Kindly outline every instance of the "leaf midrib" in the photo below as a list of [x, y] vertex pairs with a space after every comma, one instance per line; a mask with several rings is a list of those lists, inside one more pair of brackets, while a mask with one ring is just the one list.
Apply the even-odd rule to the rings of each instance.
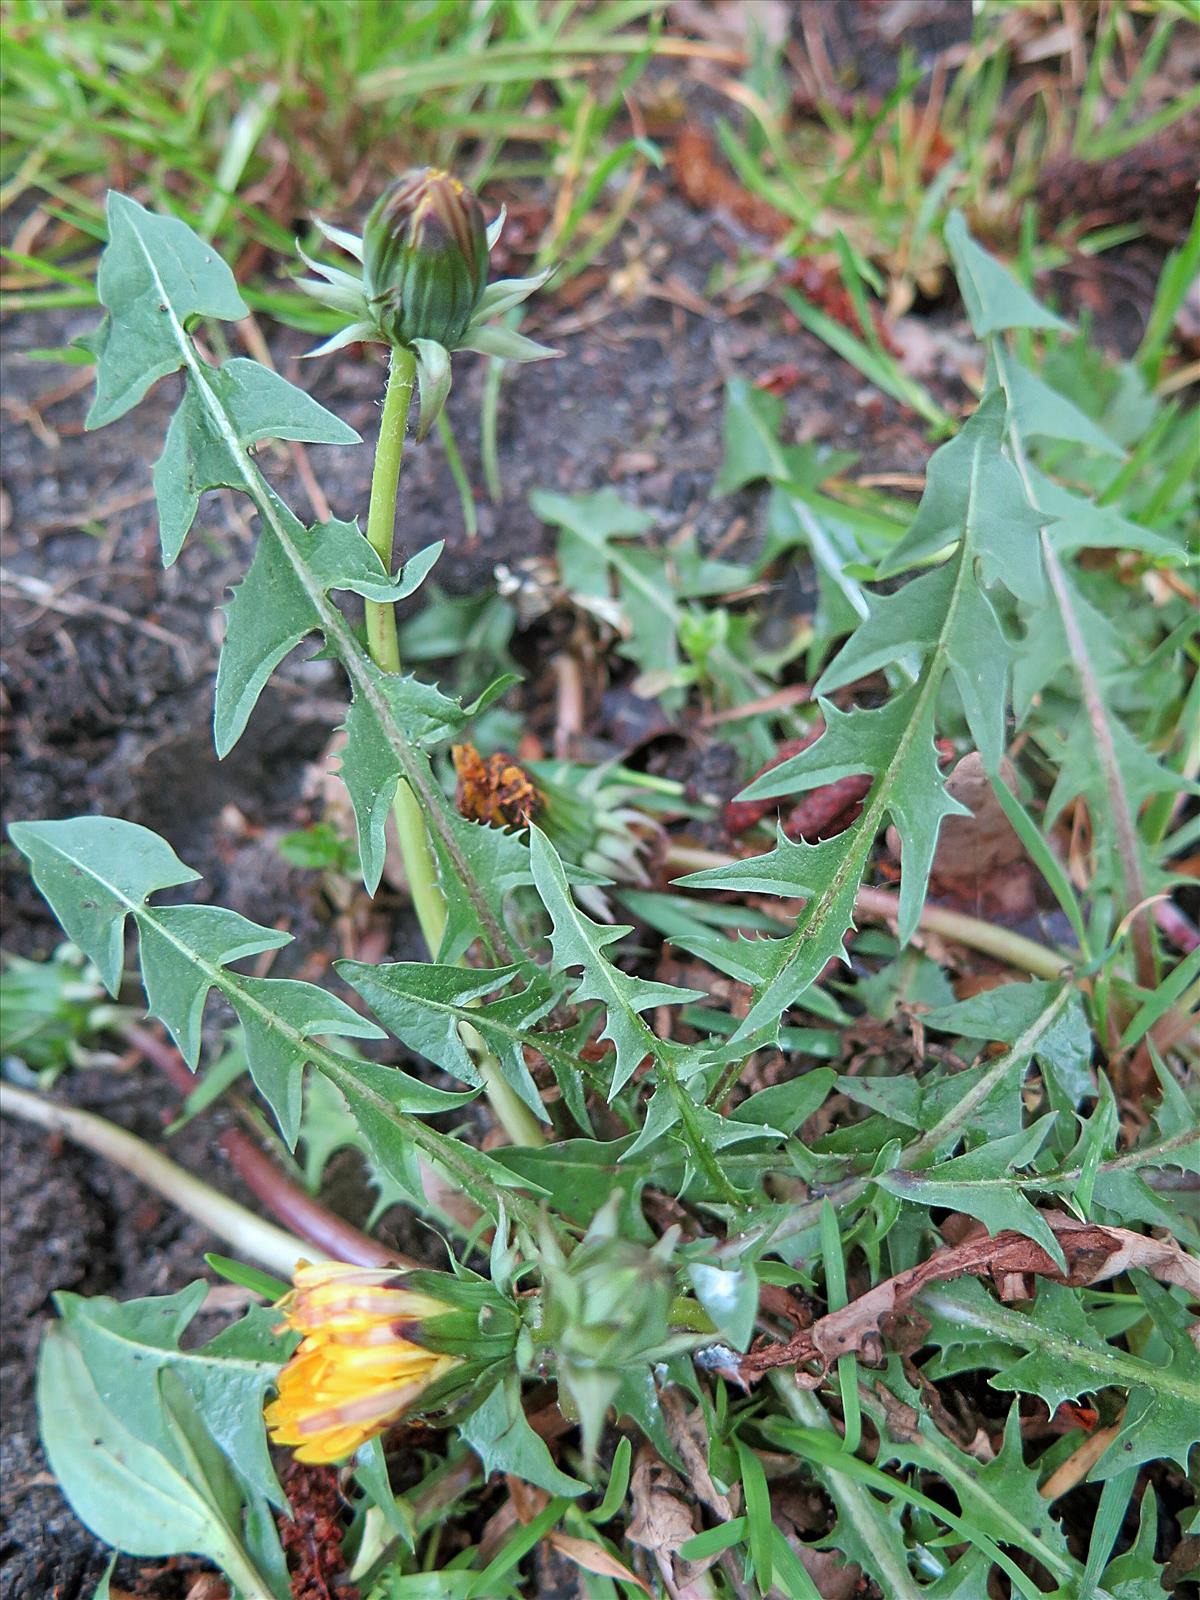
[[[477, 1175], [464, 1163], [454, 1140], [426, 1126], [421, 1120], [396, 1109], [382, 1097], [369, 1090], [348, 1072], [348, 1060], [307, 1036], [259, 1000], [251, 991], [244, 989], [239, 977], [212, 963], [176, 936], [155, 914], [155, 908], [131, 898], [123, 889], [105, 879], [88, 863], [77, 859], [52, 842], [44, 841], [58, 857], [112, 895], [141, 926], [144, 921], [188, 962], [208, 978], [210, 985], [230, 999], [240, 1016], [243, 1007], [255, 1015], [268, 1031], [282, 1036], [295, 1051], [336, 1082], [350, 1079], [356, 1091], [372, 1099], [384, 1115], [395, 1123], [423, 1152], [452, 1172], [477, 1199], [482, 1191]], [[484, 1207], [495, 1215], [496, 1199], [490, 1196]], [[511, 1214], [517, 1208], [511, 1197], [505, 1201]]]
[[[860, 882], [869, 849], [883, 822], [898, 777], [904, 771], [916, 733], [948, 667], [948, 640], [952, 635], [971, 560], [976, 518], [981, 443], [974, 448], [963, 532], [957, 554], [958, 566], [942, 626], [924, 669], [914, 707], [891, 760], [877, 778], [862, 817], [855, 826], [854, 839], [832, 875], [829, 885], [805, 914], [803, 922], [787, 940], [781, 964], [745, 1020], [743, 1029], [775, 986], [812, 941], [821, 934], [852, 873]], [[808, 988], [818, 974], [814, 974], [803, 987]]]
[[133, 1338], [106, 1325], [87, 1319], [86, 1326], [90, 1333], [98, 1334], [109, 1342], [132, 1351], [144, 1352], [169, 1363], [184, 1363], [228, 1371], [233, 1368], [252, 1376], [268, 1380], [277, 1372], [281, 1363], [265, 1361], [256, 1362], [242, 1357], [218, 1357], [205, 1355], [202, 1350], [195, 1351], [157, 1345]]
[[924, 1291], [918, 1299], [948, 1320], [961, 1326], [969, 1326], [997, 1336], [1019, 1346], [1029, 1354], [1051, 1354], [1086, 1367], [1099, 1377], [1106, 1372], [1110, 1374], [1102, 1383], [1130, 1389], [1150, 1387], [1169, 1399], [1189, 1401], [1200, 1408], [1200, 1382], [1179, 1375], [1175, 1361], [1162, 1366], [1144, 1362], [1105, 1343], [1100, 1347], [1088, 1345], [1059, 1331], [1030, 1323], [1001, 1307], [976, 1308], [934, 1291]]

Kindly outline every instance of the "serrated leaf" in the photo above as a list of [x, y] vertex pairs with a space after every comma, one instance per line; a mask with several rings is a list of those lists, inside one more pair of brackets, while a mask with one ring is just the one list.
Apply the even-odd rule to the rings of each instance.
[[109, 246], [102, 255], [97, 285], [100, 300], [110, 313], [95, 342], [97, 391], [85, 425], [92, 430], [116, 420], [135, 405], [159, 379], [183, 366], [179, 333], [193, 318], [207, 316], [235, 322], [249, 315], [232, 273], [216, 252], [179, 219], [154, 215], [124, 195], [110, 190], [106, 205]]
[[1006, 411], [1003, 390], [990, 391], [957, 438], [936, 453], [930, 464], [926, 490], [910, 530], [881, 565], [880, 572], [896, 572], [957, 547], [940, 569], [911, 581], [898, 594], [873, 600], [870, 614], [829, 668], [822, 683], [835, 687], [914, 652], [924, 658], [919, 680], [878, 709], [844, 712], [822, 700], [826, 730], [812, 746], [763, 774], [741, 798], [768, 799], [864, 772], [875, 778], [859, 821], [836, 839], [812, 847], [780, 839], [771, 855], [678, 880], [688, 886], [806, 897], [795, 932], [753, 956], [766, 981], [735, 1039], [773, 1024], [833, 959], [843, 959], [843, 938], [852, 921], [855, 895], [876, 835], [890, 815], [902, 842], [899, 932], [903, 943], [913, 935], [921, 912], [942, 817], [963, 812], [941, 779], [934, 741], [935, 707], [941, 680], [950, 671], [984, 760], [996, 767], [1003, 748], [1003, 712], [1010, 651], [982, 583], [1000, 581], [1015, 597], [1038, 598], [1043, 591], [1037, 536], [1042, 520], [1028, 505], [1018, 475], [1001, 450]]
[[969, 558], [964, 551], [958, 558], [911, 580], [893, 595], [868, 597], [869, 614], [829, 665], [816, 686], [816, 693], [825, 696], [882, 668], [915, 656], [922, 659], [937, 653], [949, 669], [969, 727], [989, 771], [997, 769], [1003, 752], [1005, 703], [1013, 650], [986, 591], [976, 582], [959, 582], [959, 562]]
[[[118, 994], [124, 962], [125, 919], [129, 911], [139, 909], [154, 891], [197, 881], [201, 875], [184, 865], [166, 842], [152, 832], [117, 818], [90, 817], [49, 823], [14, 823], [9, 831], [13, 843], [29, 861], [34, 882], [55, 913], [67, 936], [94, 962], [110, 995]], [[86, 863], [104, 863], [104, 878], [99, 878]]]
[[[1171, 1327], [1171, 1359], [1162, 1366], [1112, 1346], [1091, 1326], [1074, 1291], [1048, 1281], [1040, 1284], [1034, 1305], [1027, 1313], [999, 1305], [979, 1284], [967, 1282], [924, 1292], [917, 1304], [934, 1319], [929, 1341], [945, 1346], [960, 1343], [984, 1366], [999, 1367], [989, 1381], [995, 1389], [1036, 1394], [1053, 1410], [1062, 1402], [1112, 1386], [1129, 1392], [1122, 1432], [1093, 1469], [1092, 1478], [1101, 1478], [1162, 1456], [1186, 1465], [1188, 1452], [1200, 1436], [1200, 1358], [1186, 1333]], [[1159, 1307], [1159, 1297], [1170, 1302], [1181, 1320], [1184, 1312], [1160, 1287], [1138, 1274], [1139, 1290], [1149, 1305]], [[1016, 1361], [997, 1356], [997, 1344], [1027, 1352]]]
[[[361, 443], [359, 435], [300, 389], [256, 361], [234, 357], [220, 367], [207, 369], [205, 390], [190, 383], [170, 423], [161, 455], [153, 468], [164, 567], [174, 564], [192, 525], [202, 492], [217, 487], [242, 487], [244, 475], [238, 454], [269, 438], [336, 444]], [[377, 558], [378, 580], [386, 585], [387, 576]]]
[[[513, 673], [501, 676], [469, 706], [411, 675], [387, 674], [368, 664], [366, 669], [375, 694], [369, 700], [365, 694], [355, 694], [345, 720], [346, 743], [340, 770], [355, 812], [364, 882], [369, 892], [373, 894], [382, 874], [385, 855], [385, 827], [399, 781], [412, 773], [397, 751], [392, 731], [399, 729], [423, 771], [429, 770], [419, 750], [451, 736], [519, 681]], [[440, 854], [450, 857], [443, 833]], [[379, 701], [386, 707], [386, 716], [379, 716]], [[502, 904], [492, 895], [493, 904]]]
[[1078, 1580], [1080, 1564], [1070, 1555], [1064, 1531], [1039, 1492], [1038, 1470], [1025, 1464], [1018, 1405], [1009, 1410], [999, 1451], [989, 1460], [983, 1462], [961, 1450], [932, 1423], [917, 1392], [893, 1370], [888, 1384], [912, 1406], [918, 1435], [898, 1438], [886, 1425], [889, 1411], [864, 1396], [864, 1404], [883, 1435], [877, 1462], [882, 1466], [890, 1461], [938, 1476], [954, 1490], [969, 1526], [978, 1527], [998, 1543], [1027, 1551], [1064, 1585]]
[[531, 828], [531, 867], [538, 893], [552, 921], [551, 945], [555, 971], [579, 967], [582, 973], [574, 994], [576, 1004], [594, 999], [605, 1007], [606, 1025], [600, 1037], [610, 1039], [617, 1051], [609, 1097], [615, 1096], [647, 1055], [661, 1057], [665, 1046], [643, 1020], [642, 1013], [661, 1004], [677, 1004], [704, 997], [701, 991], [679, 988], [628, 975], [613, 965], [604, 952], [632, 931], [628, 925], [605, 926], [590, 919], [574, 902], [563, 865], [548, 838], [536, 826]]
[[877, 568], [880, 577], [895, 575], [962, 542], [980, 564], [984, 583], [1001, 582], [1015, 597], [1036, 605], [1046, 592], [1036, 538], [1046, 519], [1029, 505], [1019, 473], [1002, 449], [1007, 412], [1003, 389], [991, 389], [957, 435], [933, 454], [927, 467], [926, 486], [912, 525]]
[[154, 922], [140, 926], [142, 960], [149, 1010], [164, 1022], [191, 1071], [197, 1070], [201, 1043], [201, 1026], [209, 985], [196, 959], [220, 966], [291, 943], [291, 936], [279, 930], [264, 928], [234, 912], [218, 907], [196, 905], [159, 907]]
[[[923, 1019], [926, 1027], [973, 1040], [1012, 1044], [1031, 1027], [1059, 991], [1059, 986], [1044, 979], [1003, 985], [952, 1005], [931, 1010]], [[1091, 1074], [1092, 1035], [1080, 998], [1074, 996], [1038, 1041], [1035, 1056], [1045, 1071], [1054, 1078], [1065, 1100], [1075, 1104], [1094, 1093]]]
[[474, 1098], [474, 1091], [453, 1094], [423, 1086], [395, 1069], [339, 1057], [325, 1050], [315, 1057], [316, 1066], [341, 1094], [360, 1131], [359, 1147], [381, 1175], [419, 1205], [424, 1200], [418, 1154], [438, 1163], [459, 1189], [491, 1217], [517, 1223], [536, 1237], [540, 1211], [519, 1193], [521, 1183], [496, 1160], [459, 1139], [434, 1132], [405, 1110], [418, 1090], [423, 1105], [429, 1095], [439, 1099], [430, 1109], [444, 1110]]
[[[378, 791], [392, 783], [392, 769], [402, 772], [420, 798], [432, 830], [442, 836], [449, 859], [458, 867], [447, 821], [450, 807], [400, 725], [383, 679], [328, 596], [331, 589], [350, 586], [392, 600], [402, 592], [352, 539], [342, 523], [324, 540], [303, 529], [262, 478], [241, 439], [255, 419], [236, 415], [227, 380], [201, 359], [186, 329], [197, 314], [236, 318], [246, 314], [230, 274], [207, 245], [181, 223], [152, 216], [130, 199], [110, 196], [111, 240], [100, 271], [110, 318], [93, 345], [98, 359], [100, 391], [91, 417], [95, 426], [122, 414], [165, 372], [186, 368], [188, 388], [204, 417], [204, 437], [196, 448], [208, 474], [247, 493], [260, 514], [263, 555], [248, 594], [244, 585], [233, 605], [231, 653], [218, 670], [218, 744], [223, 751], [233, 745], [273, 667], [306, 632], [316, 629], [346, 669], [361, 726], [370, 723], [367, 756], [360, 768], [352, 747], [347, 756], [347, 782], [357, 783], [356, 812], [370, 823], [364, 834], [364, 868], [377, 884], [382, 856]], [[486, 884], [468, 886], [496, 959], [508, 959], [502, 911], [489, 900]], [[313, 426], [312, 405], [300, 399], [275, 427]], [[268, 382], [274, 404], [283, 392]], [[342, 426], [334, 420], [319, 425], [327, 430]]]
[[30, 861], [37, 884], [73, 938], [119, 981], [124, 919], [132, 914], [143, 937], [141, 960], [149, 999], [164, 1008], [160, 1018], [179, 1031], [180, 1046], [191, 1048], [202, 998], [214, 986], [229, 1000], [244, 1028], [250, 1072], [275, 1114], [286, 1139], [293, 1145], [299, 1128], [302, 1071], [305, 1063], [324, 1053], [310, 1042], [318, 1034], [380, 1039], [384, 1033], [337, 998], [310, 984], [287, 979], [241, 977], [226, 968], [258, 940], [260, 948], [274, 948], [279, 942], [274, 930], [260, 929], [228, 912], [213, 916], [209, 908], [150, 907], [149, 894], [195, 878], [160, 838], [138, 825], [115, 819], [89, 817], [60, 822], [14, 824], [13, 840]]
[[[420, 551], [406, 562], [394, 579], [388, 576], [379, 558], [355, 524], [336, 520], [306, 529], [281, 502], [275, 502], [276, 516], [291, 542], [290, 554], [269, 524], [264, 526], [249, 570], [226, 607], [226, 633], [218, 665], [214, 710], [214, 740], [219, 758], [227, 754], [240, 738], [261, 691], [283, 658], [313, 631], [324, 631], [322, 601], [334, 589], [348, 590], [378, 602], [395, 601], [414, 593], [442, 552], [441, 542]], [[303, 575], [296, 570], [297, 560], [306, 568]]]
[[941, 818], [966, 812], [947, 792], [940, 776], [932, 731], [933, 697], [929, 678], [878, 710], [843, 713], [823, 702], [827, 730], [810, 748], [763, 777], [765, 785], [804, 788], [855, 772], [872, 772], [876, 780], [859, 821], [838, 838], [813, 845], [788, 840], [781, 832], [771, 854], [677, 880], [686, 886], [805, 896], [807, 903], [791, 937], [761, 942], [753, 957], [768, 978], [735, 1039], [777, 1022], [782, 1009], [796, 1000], [833, 959], [844, 959], [843, 940], [853, 918], [855, 897], [876, 833], [890, 814], [902, 838], [903, 860], [899, 924], [902, 941], [912, 936], [920, 912]]
[[[765, 775], [743, 793], [752, 797], [764, 797], [763, 788], [779, 793], [799, 792], [856, 773], [868, 773], [887, 786], [876, 809], [890, 815], [901, 837], [903, 874], [899, 923], [902, 943], [911, 937], [923, 899], [942, 818], [951, 815], [970, 815], [966, 808], [949, 795], [941, 778], [933, 734], [933, 696], [915, 685], [877, 710], [841, 712], [831, 702], [819, 701], [826, 728], [816, 743]], [[775, 854], [783, 852], [786, 840], [780, 838]], [[819, 852], [821, 845], [801, 848]], [[805, 892], [795, 889], [775, 892]]]
[[[818, 1543], [818, 1548], [831, 1548], [846, 1554], [873, 1577], [890, 1600], [895, 1596], [925, 1597], [929, 1592], [917, 1585], [908, 1565], [905, 1529], [901, 1517], [906, 1502], [944, 1523], [958, 1540], [975, 1546], [1010, 1577], [1015, 1591], [1029, 1600], [1040, 1600], [1042, 1593], [985, 1530], [965, 1514], [946, 1508], [910, 1484], [890, 1476], [846, 1451], [814, 1394], [798, 1387], [787, 1398], [788, 1409], [805, 1427], [772, 1418], [761, 1423], [763, 1432], [804, 1458], [840, 1512], [835, 1529]], [[936, 1592], [962, 1595], [962, 1588], [948, 1588]]]
[[998, 262], [977, 244], [971, 236], [961, 213], [954, 210], [946, 223], [945, 236], [955, 267], [956, 277], [975, 333], [979, 338], [1011, 328], [1026, 328], [1068, 330], [1069, 325], [1042, 305]]
[[[487, 885], [493, 904], [503, 911], [515, 890], [533, 884], [528, 842], [522, 835], [471, 821], [455, 813], [447, 819], [447, 834], [453, 842], [459, 859], [467, 864], [470, 881]], [[449, 858], [444, 837], [435, 835], [432, 841], [438, 860], [447, 913], [446, 927], [438, 959], [445, 964], [459, 960], [479, 935], [479, 919], [473, 898]]]
[[981, 1221], [992, 1235], [1008, 1228], [1036, 1241], [1065, 1273], [1068, 1267], [1062, 1249], [1045, 1220], [1010, 1178], [1013, 1172], [1031, 1162], [1046, 1139], [1056, 1116], [1051, 1112], [1029, 1128], [1003, 1138], [992, 1138], [977, 1148], [921, 1171], [898, 1169], [876, 1175], [874, 1182], [882, 1189], [916, 1205], [961, 1210]]
[[344, 960], [336, 964], [339, 974], [366, 1000], [371, 1009], [397, 1039], [455, 1077], [478, 1086], [482, 1080], [460, 1033], [464, 1025], [474, 1029], [499, 1061], [505, 1079], [522, 1100], [543, 1120], [548, 1119], [525, 1060], [525, 1048], [554, 1050], [551, 1038], [534, 1032], [534, 1026], [555, 1005], [554, 988], [544, 983], [487, 1001], [486, 997], [508, 987], [520, 969], [515, 966], [498, 969], [473, 969], [430, 963], [397, 963], [374, 965]]

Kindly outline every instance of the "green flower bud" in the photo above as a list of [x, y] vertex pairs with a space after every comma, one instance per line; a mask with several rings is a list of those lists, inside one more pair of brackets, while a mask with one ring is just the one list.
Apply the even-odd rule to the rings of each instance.
[[594, 1218], [588, 1232], [568, 1258], [547, 1230], [538, 1252], [545, 1287], [531, 1331], [535, 1365], [555, 1373], [560, 1386], [560, 1407], [580, 1421], [585, 1460], [591, 1462], [610, 1406], [626, 1378], [642, 1381], [653, 1365], [697, 1344], [695, 1335], [674, 1333], [669, 1319], [676, 1285], [672, 1259], [679, 1230], [669, 1230], [652, 1249], [620, 1235], [621, 1196], [615, 1194]]
[[426, 167], [403, 174], [383, 193], [368, 215], [363, 236], [363, 274], [367, 302], [378, 329], [388, 342], [404, 346], [418, 339], [433, 341], [452, 351], [463, 339], [486, 286], [488, 266], [487, 232], [478, 200], [462, 183], [442, 171]]

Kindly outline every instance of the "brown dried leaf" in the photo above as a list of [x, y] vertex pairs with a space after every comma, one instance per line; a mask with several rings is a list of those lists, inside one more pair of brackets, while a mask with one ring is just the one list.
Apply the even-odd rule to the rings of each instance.
[[731, 1520], [739, 1511], [732, 1500], [717, 1489], [708, 1470], [709, 1439], [703, 1410], [698, 1406], [689, 1410], [679, 1391], [668, 1387], [660, 1392], [660, 1405], [670, 1439], [687, 1469], [689, 1488], [723, 1522]]
[[[1038, 875], [995, 795], [980, 754], [971, 752], [959, 761], [946, 780], [947, 793], [966, 806], [972, 815], [945, 818], [939, 834], [932, 872], [935, 889], [975, 910], [982, 909], [1011, 916], [1024, 915], [1033, 909]], [[1003, 762], [1000, 775], [1012, 793], [1016, 790], [1016, 774], [1009, 763]]]
[[659, 1557], [669, 1557], [697, 1531], [694, 1510], [687, 1500], [687, 1491], [681, 1479], [657, 1454], [650, 1445], [644, 1443], [639, 1450], [631, 1478], [630, 1493], [634, 1514], [627, 1527], [627, 1539]]
[[811, 1369], [796, 1379], [806, 1386], [816, 1386], [839, 1356], [855, 1352], [868, 1361], [879, 1361], [890, 1322], [902, 1316], [918, 1294], [930, 1284], [968, 1275], [990, 1276], [1002, 1294], [1028, 1296], [1027, 1279], [1038, 1275], [1077, 1288], [1115, 1277], [1135, 1266], [1200, 1298], [1200, 1263], [1173, 1240], [1148, 1237], [1126, 1229], [1089, 1224], [1057, 1211], [1042, 1211], [1042, 1217], [1055, 1234], [1069, 1265], [1065, 1276], [1038, 1244], [1008, 1229], [993, 1237], [981, 1232], [956, 1245], [938, 1251], [922, 1263], [879, 1284], [838, 1311], [828, 1314], [787, 1342], [757, 1347], [743, 1357], [738, 1371], [743, 1381], [753, 1380], [772, 1367], [797, 1365]]
[[651, 1592], [647, 1584], [618, 1559], [597, 1543], [553, 1530], [548, 1536], [548, 1542], [557, 1550], [586, 1571], [624, 1581], [636, 1586], [649, 1596]]

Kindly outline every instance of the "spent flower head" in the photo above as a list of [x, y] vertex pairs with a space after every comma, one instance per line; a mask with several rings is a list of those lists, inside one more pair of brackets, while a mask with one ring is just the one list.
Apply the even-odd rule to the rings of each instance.
[[482, 1280], [329, 1262], [312, 1265], [301, 1261], [296, 1270], [293, 1289], [280, 1303], [284, 1327], [302, 1333], [301, 1342], [278, 1376], [276, 1397], [264, 1414], [274, 1442], [291, 1447], [300, 1461], [323, 1464], [344, 1458], [410, 1410], [439, 1408], [511, 1363], [519, 1325], [511, 1306]]
[[300, 248], [302, 259], [317, 277], [298, 280], [300, 288], [351, 320], [309, 355], [323, 354], [357, 342], [379, 342], [414, 353], [420, 389], [419, 439], [426, 435], [443, 406], [451, 384], [450, 354], [461, 349], [518, 362], [539, 360], [560, 354], [494, 321], [526, 299], [550, 277], [552, 268], [529, 277], [487, 283], [488, 256], [503, 228], [504, 212], [487, 227], [477, 197], [460, 181], [436, 168], [419, 168], [402, 174], [385, 190], [368, 213], [362, 238], [316, 220], [323, 235], [361, 264], [360, 274], [314, 261]]

